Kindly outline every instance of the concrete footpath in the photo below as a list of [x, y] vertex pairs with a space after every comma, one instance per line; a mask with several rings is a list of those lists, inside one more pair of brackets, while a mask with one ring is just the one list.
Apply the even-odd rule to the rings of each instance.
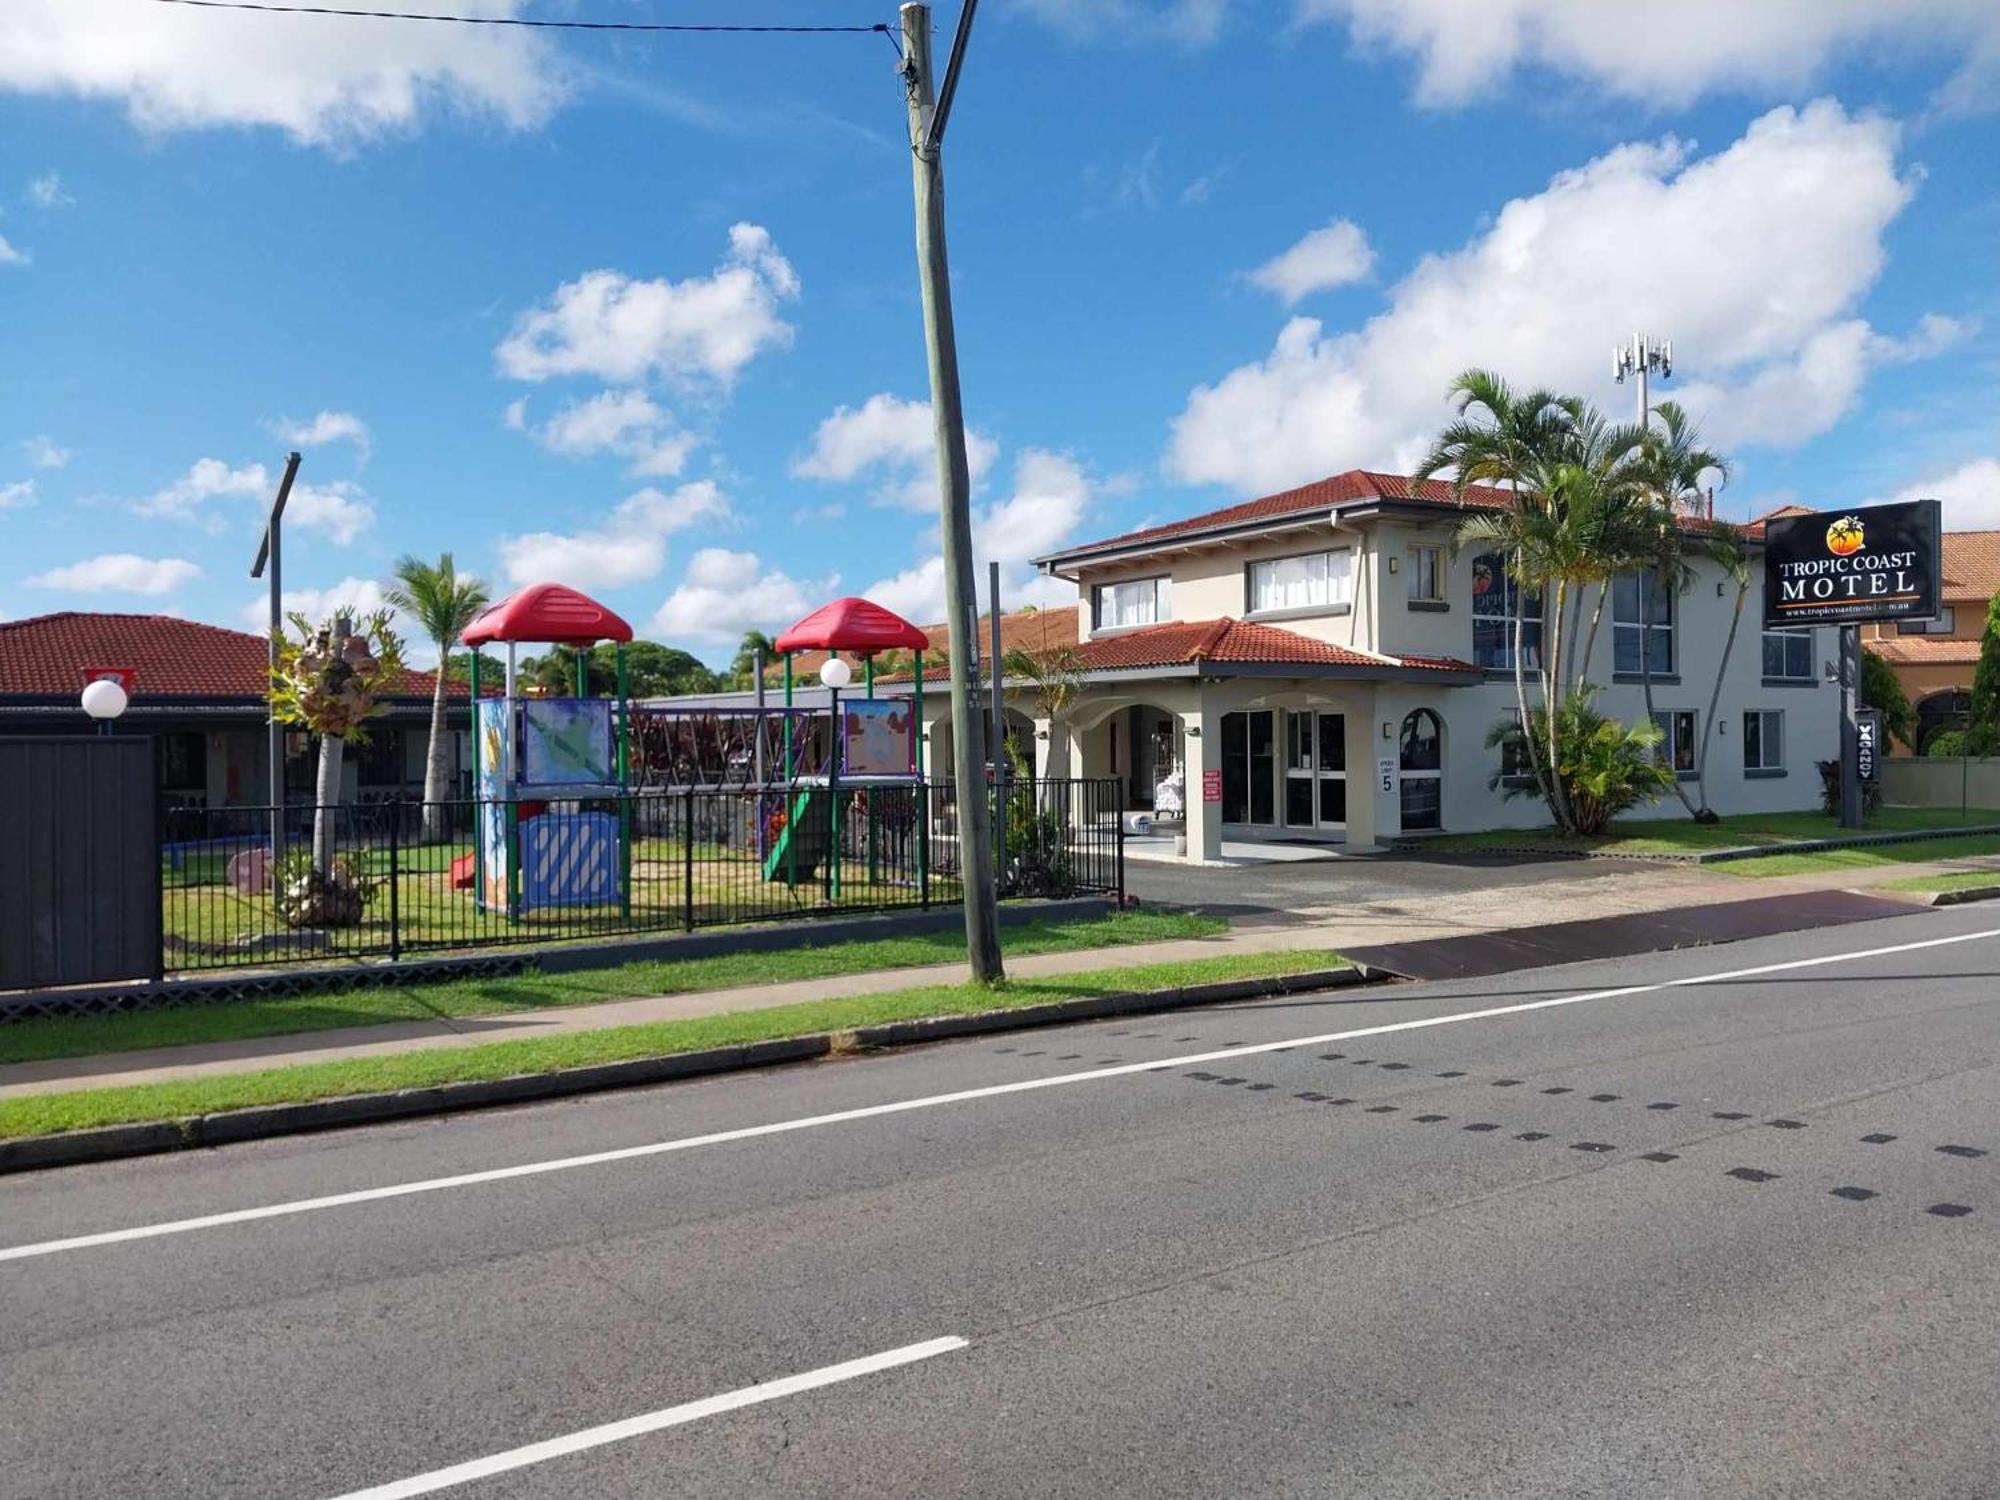
[[[1025, 956], [1008, 960], [1009, 977], [1026, 979], [1241, 953], [1295, 949], [1349, 950], [1812, 891], [1868, 890], [1885, 882], [1962, 865], [1945, 862], [1750, 880], [1698, 868], [1643, 866], [1610, 878], [1595, 872], [1477, 896], [1464, 893], [1250, 918], [1213, 937]], [[964, 981], [964, 965], [948, 964], [488, 1016], [450, 1017], [93, 1055], [0, 1066], [0, 1098], [87, 1088], [134, 1085], [441, 1048], [459, 1047], [698, 1017]], [[1217, 874], [1218, 894], [1226, 894], [1227, 874]]]

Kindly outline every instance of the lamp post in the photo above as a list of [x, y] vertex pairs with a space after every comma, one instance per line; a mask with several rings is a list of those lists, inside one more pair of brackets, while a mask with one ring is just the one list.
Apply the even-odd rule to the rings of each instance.
[[828, 860], [828, 885], [831, 898], [837, 902], [841, 894], [841, 831], [838, 781], [843, 744], [838, 703], [839, 691], [852, 681], [852, 668], [835, 654], [827, 659], [820, 671], [821, 682], [829, 690], [829, 750], [827, 766], [830, 836]]
[[97, 722], [99, 735], [108, 736], [113, 732], [113, 723], [128, 708], [128, 696], [122, 685], [115, 680], [104, 678], [88, 683], [81, 692], [80, 702], [84, 712]]

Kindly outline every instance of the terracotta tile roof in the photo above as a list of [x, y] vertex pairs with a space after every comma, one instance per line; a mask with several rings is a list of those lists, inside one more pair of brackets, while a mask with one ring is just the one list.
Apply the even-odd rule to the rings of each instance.
[[1898, 665], [1927, 665], [1976, 664], [1982, 645], [1980, 639], [1890, 635], [1866, 641], [1866, 648], [1886, 661]]
[[[163, 615], [63, 612], [0, 624], [0, 695], [73, 695], [81, 691], [84, 667], [129, 667], [135, 669], [134, 696], [263, 699], [268, 679], [266, 637]], [[429, 699], [435, 688], [433, 673], [408, 671], [404, 695]], [[465, 687], [454, 683], [453, 696], [466, 697]]]
[[[1471, 484], [1458, 494], [1449, 481], [1433, 479], [1417, 484], [1406, 475], [1352, 469], [1300, 487], [1182, 519], [1067, 548], [1040, 560], [1045, 563], [1077, 558], [1103, 549], [1122, 548], [1304, 515], [1366, 500], [1406, 501], [1457, 507], [1494, 508], [1512, 503], [1511, 491], [1497, 487]], [[1700, 530], [1711, 524], [1703, 517], [1688, 516], [1681, 522], [1687, 530]], [[1761, 520], [1745, 529], [1754, 537], [1761, 537]]]
[[1944, 597], [1951, 601], [1976, 601], [1983, 604], [2000, 592], [2000, 530], [1945, 532], [1943, 539], [1945, 574]]
[[[1038, 653], [1077, 646], [1079, 605], [1006, 612], [1001, 617], [1002, 654], [1017, 649]], [[817, 681], [817, 675], [829, 653], [816, 651], [793, 654], [794, 681]], [[950, 633], [948, 625], [941, 623], [922, 627], [930, 642], [930, 650], [941, 653], [949, 651]], [[979, 618], [979, 642], [982, 660], [990, 642], [990, 613]], [[947, 675], [943, 667], [926, 668], [926, 681], [941, 679]], [[783, 672], [780, 664], [767, 664], [767, 679], [775, 679]], [[885, 675], [881, 680], [908, 680], [911, 674], [907, 671]]]
[[1331, 665], [1381, 671], [1400, 667], [1445, 672], [1473, 672], [1478, 669], [1467, 663], [1444, 658], [1392, 658], [1355, 651], [1278, 628], [1224, 617], [1213, 621], [1168, 623], [1097, 638], [1080, 646], [1079, 655], [1086, 670], [1117, 670], [1172, 666], [1198, 666], [1206, 662], [1275, 665]]

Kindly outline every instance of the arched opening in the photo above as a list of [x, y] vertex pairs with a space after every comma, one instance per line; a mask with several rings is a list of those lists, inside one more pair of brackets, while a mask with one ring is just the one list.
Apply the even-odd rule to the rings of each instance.
[[1399, 779], [1400, 826], [1403, 833], [1441, 830], [1443, 725], [1438, 715], [1426, 707], [1409, 712], [1402, 723], [1399, 748]]
[[1931, 741], [1938, 735], [1950, 730], [1963, 730], [1970, 722], [1971, 694], [1963, 690], [1950, 690], [1931, 694], [1920, 700], [1916, 706], [1915, 750], [1920, 755], [1925, 753]]

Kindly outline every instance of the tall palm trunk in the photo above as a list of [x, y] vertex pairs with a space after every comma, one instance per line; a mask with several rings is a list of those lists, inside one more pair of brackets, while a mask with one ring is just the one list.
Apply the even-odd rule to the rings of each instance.
[[[1640, 579], [1641, 676], [1644, 706], [1649, 722], [1656, 722], [1651, 665], [1651, 623], [1650, 594], [1655, 582], [1650, 573], [1641, 572]], [[1679, 771], [1675, 768], [1673, 787], [1676, 795], [1691, 817], [1696, 816], [1696, 809], [1679, 778]]]
[[1696, 773], [1700, 804], [1695, 814], [1698, 821], [1712, 821], [1716, 818], [1709, 806], [1707, 795], [1706, 772], [1707, 758], [1725, 675], [1738, 634], [1748, 590], [1747, 582], [1739, 580], [1730, 625], [1717, 669], [1707, 713], [1701, 732], [1696, 763]]
[[447, 707], [447, 668], [449, 655], [449, 642], [440, 642], [440, 658], [434, 689], [425, 777], [422, 837], [425, 842], [441, 842], [448, 836], [446, 796], [446, 782], [448, 774]]
[[314, 863], [322, 875], [330, 875], [337, 850], [337, 819], [341, 797], [344, 738], [328, 734], [321, 736], [315, 798], [314, 833]]
[[1549, 771], [1535, 739], [1533, 722], [1528, 710], [1526, 687], [1524, 641], [1524, 594], [1517, 591], [1512, 625], [1513, 662], [1518, 714], [1530, 766], [1535, 776], [1539, 793], [1547, 804], [1560, 831], [1568, 831], [1563, 807], [1551, 785]]
[[1597, 592], [1592, 610], [1589, 628], [1584, 640], [1582, 651], [1576, 662], [1576, 687], [1579, 691], [1586, 682], [1604, 610], [1606, 598], [1610, 591], [1610, 583], [1601, 581], [1596, 586]]
[[[1569, 799], [1569, 790], [1561, 776], [1559, 713], [1563, 610], [1566, 604], [1565, 583], [1559, 579], [1556, 584], [1552, 610], [1544, 609], [1544, 636], [1540, 673], [1543, 686], [1549, 783], [1554, 795], [1558, 825], [1565, 831], [1571, 831], [1575, 824], [1575, 815]], [[1553, 624], [1553, 639], [1546, 639], [1551, 633], [1551, 620]]]

